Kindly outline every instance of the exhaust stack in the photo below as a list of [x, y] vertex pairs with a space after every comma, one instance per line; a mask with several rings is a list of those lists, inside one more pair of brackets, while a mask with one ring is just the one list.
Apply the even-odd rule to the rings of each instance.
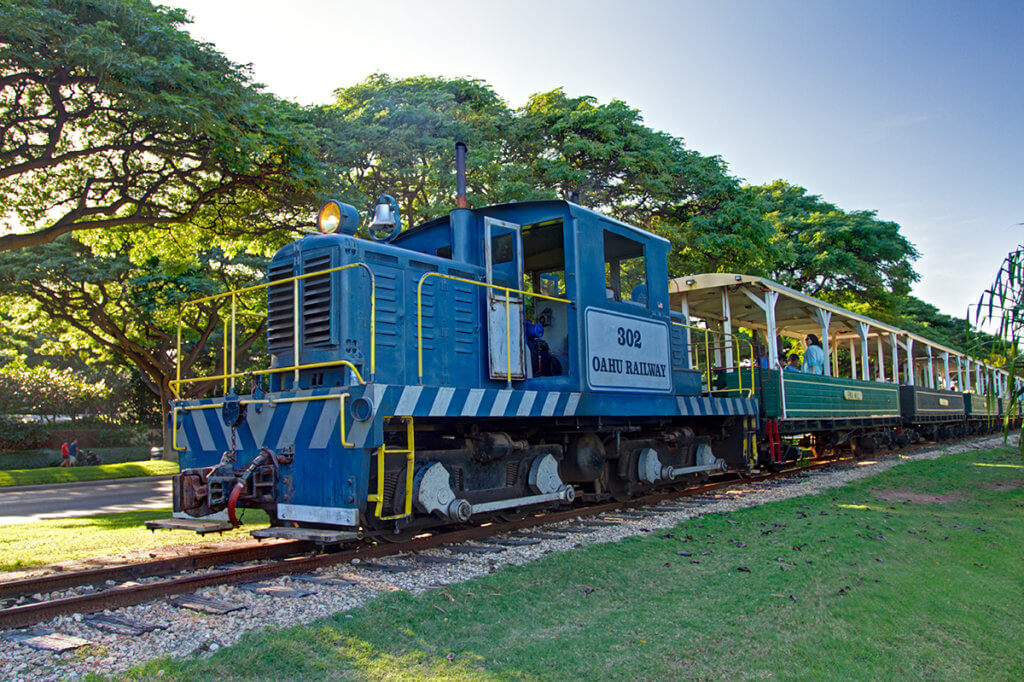
[[466, 194], [466, 171], [465, 166], [467, 147], [465, 143], [459, 142], [456, 145], [456, 180], [457, 184], [456, 207], [460, 209], [467, 209]]

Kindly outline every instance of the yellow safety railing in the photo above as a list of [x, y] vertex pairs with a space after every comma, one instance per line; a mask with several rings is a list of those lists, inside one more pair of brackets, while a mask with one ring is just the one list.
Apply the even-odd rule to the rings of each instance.
[[[671, 322], [675, 326], [690, 330], [690, 341], [688, 345], [690, 357], [690, 367], [701, 371], [708, 395], [736, 392], [745, 393], [749, 396], [756, 390], [754, 375], [757, 360], [752, 342], [732, 334], [676, 322]], [[714, 376], [733, 372], [737, 374], [738, 386], [734, 388], [713, 386]], [[693, 338], [694, 331], [703, 336], [703, 344]], [[749, 361], [749, 366], [743, 366], [744, 355]], [[735, 364], [729, 364], [727, 360], [729, 356], [733, 357]], [[748, 376], [748, 383], [744, 385], [744, 375]], [[703, 351], [703, 363], [701, 356]]]
[[455, 281], [503, 292], [505, 297], [506, 337], [507, 383], [511, 386], [512, 379], [511, 358], [512, 351], [511, 338], [510, 294], [514, 293], [524, 296], [572, 304], [570, 300], [566, 299], [478, 281], [435, 272], [425, 273], [420, 279], [417, 288], [417, 332], [418, 354], [418, 377], [419, 383], [423, 382], [424, 371], [423, 358], [423, 325], [422, 302], [422, 289], [425, 282], [431, 277]]
[[[377, 493], [367, 495], [367, 500], [376, 503], [375, 514], [379, 520], [394, 520], [407, 517], [412, 514], [415, 449], [414, 422], [412, 416], [402, 417], [406, 424], [406, 431], [407, 445], [405, 449], [388, 449], [382, 443], [377, 452]], [[389, 516], [383, 516], [383, 507], [385, 495], [385, 458], [386, 454], [405, 454], [407, 463], [406, 472], [406, 488], [403, 513]]]
[[[376, 314], [375, 278], [371, 269], [365, 263], [354, 263], [346, 265], [267, 282], [257, 285], [187, 301], [179, 308], [176, 349], [176, 379], [170, 382], [170, 388], [176, 398], [180, 398], [180, 386], [187, 384], [205, 382], [223, 382], [223, 389], [225, 393], [234, 388], [235, 379], [248, 375], [258, 376], [289, 372], [294, 372], [294, 381], [298, 383], [300, 371], [308, 369], [343, 366], [350, 368], [360, 385], [366, 383], [355, 365], [347, 361], [340, 361], [306, 364], [299, 364], [300, 346], [300, 309], [299, 282], [304, 279], [320, 276], [355, 268], [363, 269], [370, 277], [370, 375], [371, 381], [375, 373], [376, 336], [375, 332]], [[295, 364], [285, 367], [243, 373], [236, 370], [237, 342], [237, 300], [239, 295], [273, 287], [290, 284], [293, 289], [293, 356]], [[224, 369], [221, 375], [181, 379], [182, 320], [186, 306], [217, 301], [222, 301], [230, 299], [231, 317], [224, 320]], [[243, 310], [241, 314], [254, 314]]]

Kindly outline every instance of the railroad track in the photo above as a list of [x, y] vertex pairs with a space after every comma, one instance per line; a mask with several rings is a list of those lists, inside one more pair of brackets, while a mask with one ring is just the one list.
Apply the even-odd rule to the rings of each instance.
[[[63, 615], [92, 613], [150, 602], [162, 597], [192, 592], [212, 586], [256, 582], [284, 575], [306, 573], [341, 564], [411, 553], [490, 538], [500, 534], [527, 530], [557, 523], [657, 505], [675, 500], [701, 496], [740, 484], [763, 482], [852, 462], [854, 457], [841, 456], [807, 463], [777, 472], [752, 475], [738, 474], [690, 488], [662, 490], [620, 502], [609, 502], [526, 516], [522, 518], [434, 532], [396, 543], [365, 544], [335, 552], [310, 554], [316, 550], [314, 543], [295, 541], [242, 547], [145, 562], [56, 574], [0, 583], [0, 600], [10, 601], [43, 594], [43, 599], [0, 608], [0, 629], [20, 628], [35, 625]], [[106, 587], [83, 594], [60, 596], [60, 592], [94, 586]], [[921, 444], [903, 448], [899, 452], [918, 451], [933, 444]], [[876, 459], [894, 456], [890, 454], [875, 454]], [[261, 562], [244, 566], [236, 564]], [[194, 574], [182, 573], [210, 570]]]

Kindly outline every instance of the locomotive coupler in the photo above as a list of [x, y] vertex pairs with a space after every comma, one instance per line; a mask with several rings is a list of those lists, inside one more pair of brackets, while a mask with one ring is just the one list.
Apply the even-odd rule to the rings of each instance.
[[184, 470], [174, 478], [174, 511], [183, 512], [196, 517], [206, 516], [227, 509], [229, 518], [234, 527], [240, 525], [234, 513], [239, 502], [272, 504], [279, 468], [294, 461], [294, 451], [290, 448], [278, 453], [265, 447], [241, 470], [235, 467], [236, 453], [228, 451], [223, 454], [220, 462], [216, 466]]

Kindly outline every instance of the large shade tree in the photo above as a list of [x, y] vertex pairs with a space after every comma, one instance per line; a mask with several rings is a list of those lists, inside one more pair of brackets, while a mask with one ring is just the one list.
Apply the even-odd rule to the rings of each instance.
[[753, 195], [771, 228], [769, 276], [781, 283], [808, 294], [825, 298], [841, 304], [860, 304], [875, 310], [894, 311], [909, 293], [911, 286], [919, 277], [912, 265], [920, 253], [901, 233], [898, 223], [878, 219], [875, 211], [845, 211], [800, 187], [778, 180], [770, 184], [745, 188]]
[[0, 3], [0, 251], [44, 244], [72, 231], [167, 226], [200, 219], [211, 231], [238, 224], [223, 218], [251, 214], [257, 204], [268, 199], [274, 207], [315, 190], [318, 170], [312, 136], [299, 121], [300, 110], [255, 88], [246, 69], [230, 62], [212, 47], [194, 40], [180, 28], [187, 21], [184, 12], [138, 0], [24, 0]]
[[[180, 311], [182, 338], [180, 365], [183, 378], [196, 374], [206, 376], [221, 374], [227, 360], [224, 353], [225, 324], [230, 318], [230, 301], [226, 299], [182, 306], [186, 302], [248, 285], [261, 278], [266, 258], [241, 252], [232, 255], [219, 248], [203, 248], [180, 232], [176, 236], [180, 241], [160, 245], [135, 243], [130, 237], [110, 235], [100, 243], [87, 244], [68, 234], [48, 244], [0, 252], [0, 293], [32, 303], [37, 313], [73, 332], [64, 335], [69, 344], [85, 344], [108, 352], [121, 363], [137, 369], [166, 414], [172, 395], [171, 384], [178, 370], [177, 325]], [[238, 300], [237, 349], [241, 369], [246, 368], [248, 351], [261, 346], [264, 332], [262, 295], [255, 293]], [[199, 396], [212, 387], [208, 381], [183, 385], [181, 397]], [[171, 454], [165, 431], [165, 453]]]

